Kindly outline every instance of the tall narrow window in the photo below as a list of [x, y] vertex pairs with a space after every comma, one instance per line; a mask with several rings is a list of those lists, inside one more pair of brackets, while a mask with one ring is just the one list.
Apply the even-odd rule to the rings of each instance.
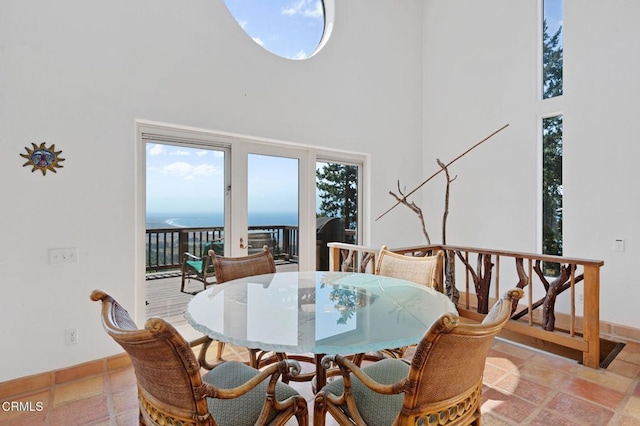
[[551, 98], [562, 95], [563, 91], [563, 0], [544, 0], [543, 7], [543, 47], [542, 51], [543, 59], [542, 64], [543, 82], [542, 95], [543, 99]]
[[316, 185], [317, 191], [316, 195], [317, 237], [317, 270], [328, 270], [328, 253], [327, 242], [345, 242], [353, 244], [359, 244], [358, 227], [358, 207], [359, 203], [358, 184], [359, 167], [356, 165], [340, 163], [318, 161], [316, 165]]
[[[542, 147], [543, 153], [542, 190], [542, 250], [543, 254], [558, 255], [563, 255], [563, 241], [562, 226], [563, 212], [562, 208], [563, 204], [562, 170], [563, 156], [562, 131], [562, 115], [552, 116], [542, 120]], [[557, 276], [559, 272], [560, 264], [545, 263], [544, 267], [546, 275]]]

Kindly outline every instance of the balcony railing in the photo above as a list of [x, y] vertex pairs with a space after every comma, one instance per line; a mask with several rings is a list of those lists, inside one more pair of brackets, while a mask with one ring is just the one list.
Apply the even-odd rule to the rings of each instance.
[[[392, 251], [409, 255], [422, 255], [438, 250], [444, 250], [451, 274], [443, 273], [438, 284], [456, 303], [461, 316], [481, 321], [488, 309], [489, 304], [498, 298], [502, 292], [514, 287], [523, 288], [526, 296], [514, 310], [511, 321], [505, 326], [505, 332], [511, 339], [529, 342], [542, 342], [541, 347], [553, 345], [582, 353], [583, 365], [598, 369], [600, 361], [600, 326], [599, 311], [600, 289], [600, 268], [604, 265], [603, 261], [464, 247], [435, 245], [396, 249]], [[330, 253], [330, 270], [339, 271], [373, 272], [378, 249], [339, 243], [329, 243]], [[553, 269], [561, 271], [557, 277], [546, 276]], [[559, 268], [545, 268], [551, 264], [560, 264]], [[564, 308], [556, 314], [556, 303]], [[460, 286], [456, 286], [456, 278], [462, 278]], [[584, 307], [580, 313], [577, 308], [581, 303]]]
[[[146, 273], [152, 272], [181, 269], [182, 253], [187, 252], [202, 257], [203, 253], [203, 247], [207, 242], [220, 241], [224, 242], [224, 227], [205, 227], [201, 228], [163, 228], [146, 230]], [[286, 225], [268, 225], [264, 226], [249, 226], [249, 242], [250, 249], [260, 249], [267, 239], [272, 243], [271, 249], [276, 259], [296, 260], [298, 256], [298, 227]], [[253, 247], [252, 243], [259, 244], [259, 247]]]

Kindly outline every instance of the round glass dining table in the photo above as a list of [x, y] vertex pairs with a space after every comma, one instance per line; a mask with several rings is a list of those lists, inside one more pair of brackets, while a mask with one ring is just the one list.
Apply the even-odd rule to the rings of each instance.
[[187, 306], [185, 317], [190, 325], [212, 339], [248, 348], [284, 354], [314, 354], [316, 367], [315, 378], [319, 389], [327, 379], [319, 361], [325, 354], [359, 354], [407, 346], [419, 342], [432, 323], [445, 312], [457, 313], [455, 306], [447, 296], [431, 288], [404, 280], [371, 274], [317, 271], [305, 272], [285, 272], [247, 277], [212, 286], [194, 296]]

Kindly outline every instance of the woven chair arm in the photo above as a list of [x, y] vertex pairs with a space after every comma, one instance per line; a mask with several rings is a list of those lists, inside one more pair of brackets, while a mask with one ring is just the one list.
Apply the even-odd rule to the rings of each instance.
[[243, 384], [234, 388], [219, 388], [205, 382], [203, 383], [201, 396], [222, 399], [231, 399], [236, 398], [247, 393], [253, 389], [266, 379], [270, 378], [267, 390], [267, 399], [275, 400], [275, 390], [278, 380], [284, 373], [289, 372], [290, 375], [295, 376], [299, 374], [301, 370], [300, 364], [295, 360], [283, 360], [273, 364], [262, 370], [255, 376]]
[[387, 395], [399, 394], [406, 391], [406, 378], [400, 381], [392, 384], [382, 384], [376, 381], [369, 376], [357, 365], [342, 355], [326, 355], [321, 361], [323, 368], [328, 369], [333, 364], [337, 366], [340, 370], [342, 375], [345, 394], [351, 394], [352, 382], [351, 374], [357, 378], [368, 388], [377, 393]]

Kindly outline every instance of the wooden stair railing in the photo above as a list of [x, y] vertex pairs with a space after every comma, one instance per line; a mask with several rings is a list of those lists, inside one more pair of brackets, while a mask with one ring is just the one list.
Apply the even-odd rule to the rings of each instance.
[[[512, 320], [505, 326], [506, 337], [515, 340], [512, 335], [538, 340], [581, 352], [583, 365], [598, 369], [600, 360], [600, 320], [599, 316], [600, 294], [600, 268], [604, 265], [603, 261], [497, 250], [444, 245], [428, 245], [393, 249], [392, 251], [409, 255], [425, 255], [437, 250], [444, 250], [453, 261], [453, 273], [444, 272], [443, 282], [451, 282], [455, 291], [447, 293], [457, 305], [460, 315], [480, 322], [491, 303], [498, 298], [502, 290], [514, 287], [525, 289], [525, 297], [513, 310]], [[341, 243], [329, 243], [330, 257], [330, 271], [372, 272], [378, 249]], [[546, 263], [560, 265], [558, 277], [548, 277], [543, 269]], [[463, 275], [464, 285], [459, 288], [456, 284], [456, 273]], [[563, 310], [556, 311], [556, 303], [562, 303]], [[581, 316], [576, 306], [581, 304], [582, 308]]]

